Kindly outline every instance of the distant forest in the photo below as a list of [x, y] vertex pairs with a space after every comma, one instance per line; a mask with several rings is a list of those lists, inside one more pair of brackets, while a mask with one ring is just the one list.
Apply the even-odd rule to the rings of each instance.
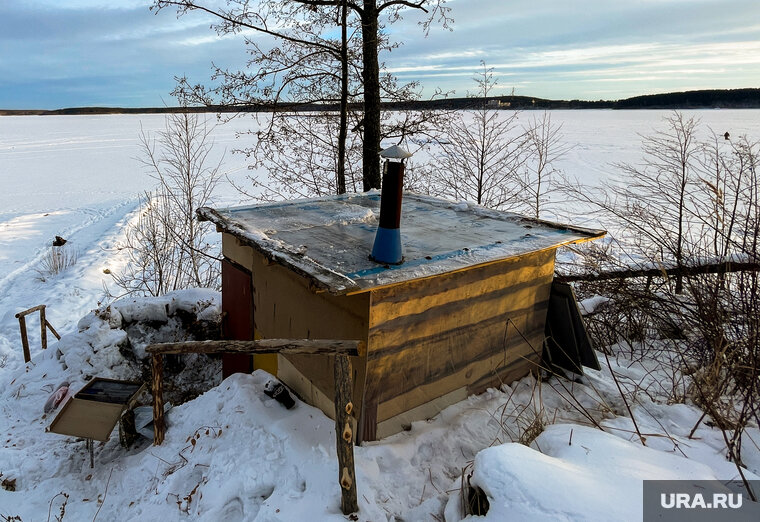
[[[760, 108], [760, 89], [756, 88], [722, 90], [718, 89], [689, 91], [637, 96], [615, 101], [554, 100], [525, 96], [503, 96], [486, 98], [486, 103], [495, 109], [518, 109], [522, 110], [539, 109], [689, 109], [722, 108]], [[92, 107], [79, 107], [54, 110], [8, 110], [0, 109], [0, 115], [57, 115], [102, 114], [168, 113], [184, 110], [178, 107], [148, 108]], [[482, 106], [483, 98], [465, 97], [382, 104], [386, 110], [403, 109], [443, 109], [456, 110], [470, 109]], [[259, 112], [272, 111], [273, 107], [265, 105], [248, 105], [246, 106], [219, 106], [193, 107], [186, 109], [195, 112]], [[276, 110], [296, 111], [338, 110], [337, 104], [306, 104], [302, 105], [279, 105]]]
[[[616, 101], [553, 100], [524, 96], [502, 96], [487, 99], [491, 104], [500, 108], [519, 109], [523, 110], [530, 109], [689, 109], [712, 108], [760, 108], [760, 88], [746, 88], [744, 89], [718, 90], [701, 90], [638, 96]], [[437, 107], [451, 109], [465, 109], [480, 106], [482, 99], [470, 98], [448, 98], [446, 99], [398, 104], [386, 104], [391, 108], [413, 108], [418, 105], [422, 108]]]

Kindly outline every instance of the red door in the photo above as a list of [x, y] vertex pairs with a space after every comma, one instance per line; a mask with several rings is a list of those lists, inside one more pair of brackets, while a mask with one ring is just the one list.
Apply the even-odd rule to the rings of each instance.
[[[253, 303], [252, 288], [252, 275], [248, 270], [224, 258], [222, 262], [222, 335], [224, 339], [239, 340], [252, 340], [254, 336]], [[223, 354], [223, 377], [225, 378], [234, 373], [252, 373], [252, 356], [244, 354]]]

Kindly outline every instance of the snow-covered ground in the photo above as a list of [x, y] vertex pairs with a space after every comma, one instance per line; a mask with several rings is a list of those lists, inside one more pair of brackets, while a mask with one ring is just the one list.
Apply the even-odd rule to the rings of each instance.
[[[48, 321], [61, 333], [72, 331], [78, 319], [97, 305], [111, 279], [103, 270], [117, 269], [118, 259], [115, 250], [123, 226], [139, 203], [139, 196], [156, 185], [138, 159], [142, 152], [139, 143], [141, 128], [152, 134], [164, 127], [164, 115], [109, 115], [105, 116], [25, 116], [0, 118], [0, 364], [4, 361], [7, 368], [17, 368], [22, 361], [18, 322], [13, 315], [17, 312], [42, 303], [47, 304]], [[247, 119], [238, 119], [213, 131], [214, 149], [209, 162], [218, 161], [224, 154], [224, 169], [233, 179], [242, 180], [247, 173], [244, 158], [229, 152], [239, 144], [235, 138], [235, 131], [245, 131], [252, 123]], [[61, 274], [40, 280], [41, 263], [56, 234], [68, 240], [66, 247], [79, 256], [76, 264]], [[238, 204], [240, 197], [235, 190], [223, 183], [215, 196], [220, 204]], [[31, 349], [39, 349], [39, 338], [36, 316], [29, 316]], [[207, 115], [208, 125], [216, 125], [216, 116]]]
[[[42, 408], [50, 394], [64, 380], [76, 391], [93, 375], [109, 378], [134, 378], [136, 367], [125, 354], [143, 357], [145, 344], [184, 336], [179, 309], [207, 322], [219, 321], [219, 293], [191, 290], [149, 299], [128, 298], [91, 312], [79, 321], [76, 330], [33, 359], [26, 369], [11, 373], [0, 394], [2, 446], [0, 450], [0, 477], [11, 489], [0, 488], [0, 516], [39, 521], [49, 510], [58, 515], [64, 505], [66, 520], [122, 519], [230, 521], [255, 520], [346, 520], [340, 513], [340, 494], [333, 422], [319, 410], [299, 401], [290, 411], [264, 394], [264, 386], [272, 377], [263, 371], [233, 375], [195, 399], [169, 410], [166, 440], [158, 448], [145, 438], [128, 450], [121, 448], [116, 432], [107, 443], [95, 443], [95, 466], [91, 469], [83, 440], [45, 432], [56, 412], [45, 415]], [[726, 459], [721, 431], [703, 424], [689, 437], [702, 412], [686, 404], [667, 404], [656, 390], [666, 376], [644, 362], [629, 362], [621, 351], [601, 372], [590, 370], [582, 382], [553, 378], [540, 383], [531, 377], [452, 405], [433, 420], [414, 423], [409, 431], [355, 449], [360, 521], [457, 521], [463, 518], [460, 488], [463, 475], [489, 495], [490, 509], [484, 520], [499, 522], [507, 520], [641, 520], [643, 479], [736, 479], [736, 469]], [[744, 451], [748, 479], [760, 479], [760, 431], [751, 427], [745, 436]], [[641, 444], [612, 378], [610, 368], [621, 382], [647, 446]]]
[[[114, 250], [123, 226], [137, 206], [137, 195], [154, 184], [137, 162], [140, 125], [152, 131], [164, 125], [162, 115], [0, 117], [0, 379], [2, 383], [0, 481], [15, 479], [16, 492], [0, 489], [0, 516], [20, 515], [23, 521], [45, 519], [49, 510], [55, 515], [68, 494], [65, 520], [145, 518], [152, 520], [254, 520], [341, 520], [332, 422], [320, 412], [301, 403], [289, 412], [260, 393], [268, 375], [234, 376], [194, 400], [172, 410], [166, 442], [156, 449], [145, 442], [125, 452], [114, 435], [108, 443], [96, 445], [96, 467], [91, 471], [84, 455], [84, 443], [43, 431], [51, 419], [43, 417], [42, 407], [53, 387], [68, 378], [75, 390], [84, 383], [84, 373], [123, 377], [116, 346], [124, 331], [118, 321], [105, 321], [87, 313], [98, 306], [110, 278], [102, 270], [118, 268], [119, 256]], [[583, 384], [553, 379], [539, 384], [529, 378], [452, 406], [434, 420], [413, 424], [411, 431], [356, 449], [360, 513], [361, 520], [457, 520], [461, 518], [459, 492], [462, 472], [491, 497], [488, 520], [641, 519], [641, 479], [646, 478], [736, 478], [736, 469], [725, 460], [725, 447], [719, 430], [702, 425], [687, 438], [702, 413], [692, 406], [670, 403], [652, 390], [662, 376], [642, 362], [628, 362], [622, 354], [611, 366], [629, 387], [649, 390], [640, 395], [633, 411], [648, 447], [641, 446], [607, 368], [587, 375]], [[640, 161], [640, 135], [659, 125], [666, 111], [553, 111], [553, 122], [562, 123], [564, 139], [572, 148], [558, 166], [567, 173], [589, 183], [603, 178], [612, 170], [611, 163]], [[42, 354], [39, 349], [36, 319], [29, 317], [33, 364], [23, 365], [16, 312], [41, 303], [48, 304], [48, 319], [65, 337]], [[691, 112], [718, 133], [760, 135], [760, 110]], [[76, 264], [61, 274], [41, 279], [36, 271], [55, 234], [67, 238], [79, 256]], [[239, 146], [233, 135], [252, 126], [245, 117], [214, 131], [216, 153]], [[750, 478], [760, 474], [760, 431], [752, 427], [742, 449]], [[537, 416], [548, 426], [528, 447], [514, 443]], [[224, 169], [239, 180], [246, 174], [243, 157], [227, 154]], [[220, 205], [239, 203], [239, 195], [225, 188], [216, 197]], [[588, 411], [603, 429], [589, 428]], [[568, 397], [570, 388], [582, 406]]]

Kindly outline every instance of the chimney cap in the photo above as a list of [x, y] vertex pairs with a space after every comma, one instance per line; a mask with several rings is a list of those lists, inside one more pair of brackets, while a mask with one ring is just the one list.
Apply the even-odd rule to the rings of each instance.
[[411, 157], [412, 153], [397, 145], [390, 146], [392, 147], [384, 149], [380, 152], [380, 156], [387, 159], [397, 159], [402, 160]]

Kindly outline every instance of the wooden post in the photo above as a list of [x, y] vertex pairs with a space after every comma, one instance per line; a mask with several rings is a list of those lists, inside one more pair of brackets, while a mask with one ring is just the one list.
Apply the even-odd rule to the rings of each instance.
[[341, 488], [341, 510], [345, 516], [358, 511], [356, 481], [353, 450], [354, 436], [352, 431], [351, 414], [353, 410], [353, 405], [351, 401], [352, 388], [351, 367], [349, 358], [345, 355], [335, 355], [334, 371], [335, 397], [335, 417], [336, 445], [338, 461], [339, 481]]
[[26, 363], [30, 362], [31, 358], [25, 320], [25, 316], [22, 315], [18, 317], [20, 327], [20, 331], [23, 350], [24, 362]]
[[39, 311], [40, 322], [41, 342], [41, 346], [43, 350], [47, 348], [47, 333], [46, 322], [45, 305], [42, 306]]
[[90, 467], [91, 469], [94, 468], [94, 440], [91, 438], [87, 438], [86, 441], [86, 449], [87, 447], [89, 453]]
[[163, 442], [165, 434], [165, 423], [164, 416], [162, 375], [163, 371], [163, 355], [159, 354], [152, 354], [152, 383], [153, 405], [154, 433], [154, 445], [159, 445]]

